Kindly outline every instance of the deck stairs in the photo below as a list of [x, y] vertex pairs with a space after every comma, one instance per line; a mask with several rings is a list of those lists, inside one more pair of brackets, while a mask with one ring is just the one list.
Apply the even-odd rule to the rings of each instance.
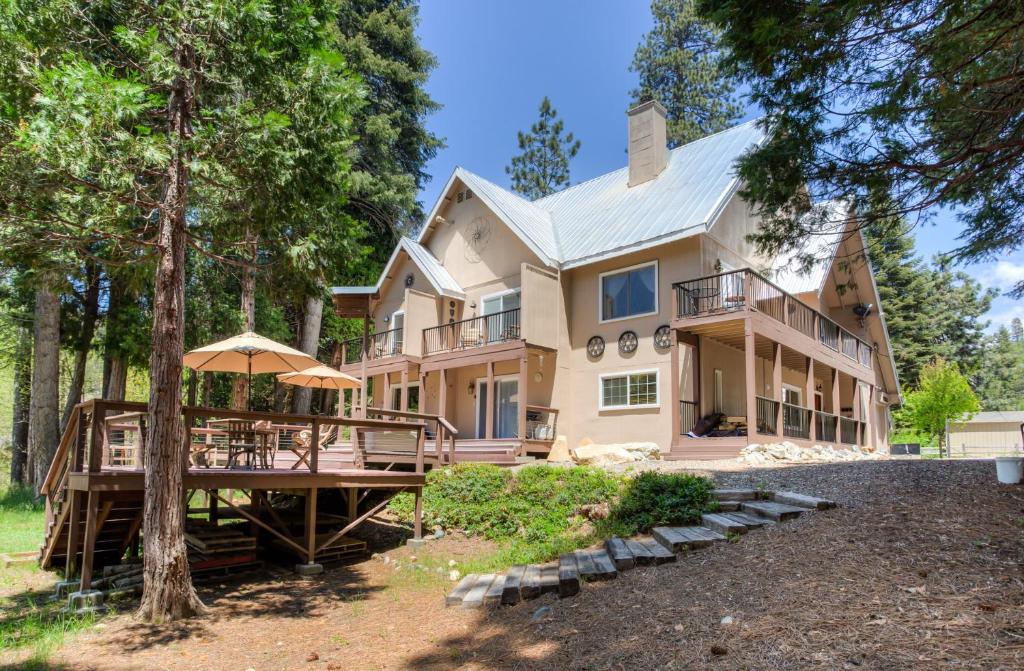
[[[116, 564], [121, 560], [142, 523], [143, 509], [143, 498], [128, 499], [111, 492], [101, 494], [98, 504], [97, 527], [94, 560], [94, 568], [99, 569], [110, 564]], [[54, 499], [54, 513], [45, 530], [44, 541], [40, 549], [40, 566], [46, 570], [65, 566], [69, 548], [78, 557], [73, 564], [80, 567], [82, 550], [86, 534], [86, 523], [84, 506], [77, 522], [77, 533], [73, 535], [70, 519], [70, 493], [66, 487]]]
[[720, 503], [717, 512], [703, 514], [700, 526], [672, 527], [654, 527], [650, 537], [608, 539], [602, 548], [579, 550], [561, 555], [558, 561], [544, 564], [516, 565], [503, 574], [468, 574], [446, 595], [446, 606], [461, 605], [464, 609], [495, 605], [512, 605], [550, 593], [562, 598], [575, 596], [586, 582], [612, 580], [622, 572], [640, 566], [653, 566], [676, 561], [679, 554], [712, 546], [741, 534], [780, 522], [784, 522], [816, 510], [825, 510], [836, 506], [832, 501], [789, 492], [763, 492], [755, 490], [723, 489], [714, 491]]

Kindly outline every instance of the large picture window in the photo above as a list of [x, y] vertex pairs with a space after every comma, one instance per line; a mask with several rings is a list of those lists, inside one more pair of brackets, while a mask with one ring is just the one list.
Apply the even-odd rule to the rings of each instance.
[[658, 374], [657, 370], [616, 374], [608, 374], [600, 376], [600, 410], [637, 408], [650, 408], [659, 406], [658, 385]]
[[600, 321], [604, 322], [657, 313], [658, 309], [657, 296], [657, 262], [646, 264], [600, 274]]

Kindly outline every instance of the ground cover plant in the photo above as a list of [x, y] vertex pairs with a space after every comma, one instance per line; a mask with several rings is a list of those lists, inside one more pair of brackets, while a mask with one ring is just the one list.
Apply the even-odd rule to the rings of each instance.
[[36, 497], [30, 487], [10, 487], [0, 490], [0, 543], [0, 553], [27, 551], [37, 549], [41, 538], [45, 515], [42, 499]]
[[[700, 513], [714, 508], [712, 481], [697, 476], [647, 472], [632, 478], [591, 467], [529, 466], [517, 471], [486, 464], [460, 464], [451, 468], [437, 469], [429, 473], [423, 499], [423, 519], [426, 527], [461, 531], [471, 536], [480, 536], [497, 543], [499, 549], [478, 558], [463, 568], [476, 571], [502, 569], [512, 564], [549, 561], [562, 553], [590, 545], [613, 535], [633, 535], [661, 524], [688, 524], [699, 521]], [[403, 519], [412, 520], [413, 497], [404, 493], [391, 502], [390, 510]]]

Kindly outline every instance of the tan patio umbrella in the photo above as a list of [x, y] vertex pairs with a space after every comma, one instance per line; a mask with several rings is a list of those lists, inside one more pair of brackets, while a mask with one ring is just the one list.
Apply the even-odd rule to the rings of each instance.
[[357, 378], [349, 375], [330, 367], [323, 365], [320, 365], [296, 372], [283, 373], [276, 376], [280, 381], [289, 384], [298, 386], [322, 389], [334, 389], [339, 390], [357, 388], [361, 387], [361, 381]]
[[319, 362], [305, 353], [249, 331], [225, 340], [193, 350], [185, 354], [183, 364], [198, 371], [247, 373], [249, 378], [249, 393], [248, 406], [251, 410], [251, 374], [294, 372], [317, 366]]

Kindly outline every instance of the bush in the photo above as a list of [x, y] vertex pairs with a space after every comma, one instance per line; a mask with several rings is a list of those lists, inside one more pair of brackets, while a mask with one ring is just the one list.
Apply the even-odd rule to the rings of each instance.
[[702, 513], [718, 509], [713, 496], [714, 483], [707, 478], [686, 474], [668, 474], [644, 471], [628, 484], [622, 497], [612, 509], [607, 526], [614, 526], [618, 533], [632, 534], [647, 531], [656, 526], [678, 526], [698, 523]]

